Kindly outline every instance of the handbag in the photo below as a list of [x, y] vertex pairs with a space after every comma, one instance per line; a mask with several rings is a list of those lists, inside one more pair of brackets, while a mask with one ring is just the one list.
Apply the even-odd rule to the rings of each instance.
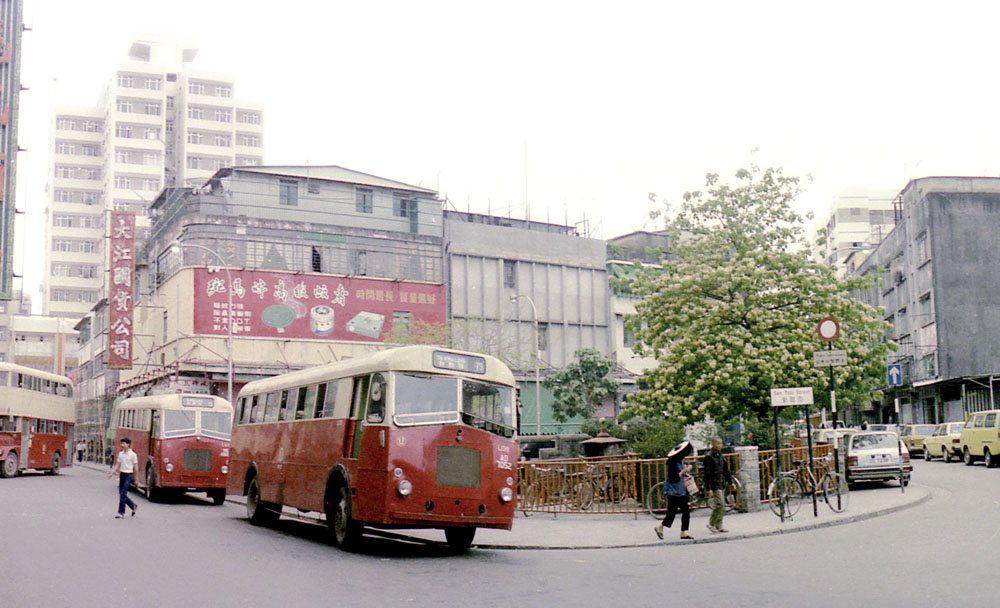
[[689, 474], [684, 474], [684, 483], [686, 490], [689, 495], [693, 495], [698, 493], [699, 489], [698, 485], [694, 478]]

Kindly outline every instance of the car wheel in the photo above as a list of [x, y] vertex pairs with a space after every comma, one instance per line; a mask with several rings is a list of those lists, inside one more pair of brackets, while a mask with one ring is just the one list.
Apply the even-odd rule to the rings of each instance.
[[974, 462], [973, 456], [971, 454], [970, 450], [966, 447], [963, 451], [963, 457], [964, 463], [968, 466], [973, 466]]
[[995, 461], [988, 448], [984, 447], [984, 466], [987, 468], [991, 468], [995, 466]]
[[942, 446], [942, 458], [945, 463], [950, 463], [952, 459], [951, 457], [951, 453], [947, 446]]
[[931, 461], [932, 459], [932, 455], [930, 450], [925, 447], [923, 450], [923, 454], [925, 461]]

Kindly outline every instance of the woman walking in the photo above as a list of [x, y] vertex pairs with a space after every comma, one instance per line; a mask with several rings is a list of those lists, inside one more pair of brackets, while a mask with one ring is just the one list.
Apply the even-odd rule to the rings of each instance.
[[683, 476], [691, 471], [691, 466], [684, 466], [684, 458], [691, 454], [693, 449], [689, 441], [683, 441], [670, 451], [667, 462], [667, 478], [664, 484], [664, 489], [667, 500], [667, 511], [665, 517], [660, 525], [653, 528], [658, 538], [663, 539], [663, 527], [670, 528], [678, 511], [681, 515], [681, 539], [693, 539], [687, 532], [689, 528], [690, 516], [688, 503], [689, 499]]

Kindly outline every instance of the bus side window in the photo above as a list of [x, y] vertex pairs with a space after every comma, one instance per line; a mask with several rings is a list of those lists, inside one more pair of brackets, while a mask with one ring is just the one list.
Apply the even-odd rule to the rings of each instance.
[[259, 395], [254, 395], [250, 398], [251, 400], [249, 423], [255, 423], [261, 421], [262, 416], [260, 410]]
[[150, 433], [155, 438], [159, 436], [160, 422], [160, 411], [153, 411], [152, 413]]
[[24, 388], [24, 375], [18, 372], [17, 377], [17, 381], [16, 385], [20, 388]]
[[301, 419], [309, 419], [313, 417], [318, 389], [318, 385], [312, 385], [304, 388], [305, 392], [304, 403], [301, 414]]
[[337, 391], [338, 381], [332, 381], [327, 383], [325, 392], [323, 410], [323, 418], [333, 418], [338, 389]]
[[277, 421], [277, 416], [278, 416], [280, 392], [276, 391], [275, 392], [269, 393], [266, 398], [266, 407], [264, 419], [264, 422], [272, 422]]
[[320, 418], [324, 416], [324, 410], [326, 401], [327, 387], [327, 383], [317, 385], [317, 389], [315, 403], [315, 408], [313, 416], [315, 418]]
[[383, 374], [375, 374], [372, 379], [366, 418], [366, 422], [371, 423], [379, 423], [383, 421], [385, 412], [385, 404], [387, 385]]
[[285, 390], [281, 391], [280, 398], [280, 403], [278, 419], [282, 421], [291, 419], [288, 414], [289, 391]]
[[8, 386], [9, 378], [9, 371], [0, 371], [0, 386]]
[[307, 387], [300, 387], [295, 392], [295, 408], [294, 419], [298, 420], [303, 418], [305, 409], [307, 391]]
[[353, 419], [362, 417], [364, 409], [365, 400], [367, 396], [370, 376], [354, 377], [354, 388], [350, 416]]

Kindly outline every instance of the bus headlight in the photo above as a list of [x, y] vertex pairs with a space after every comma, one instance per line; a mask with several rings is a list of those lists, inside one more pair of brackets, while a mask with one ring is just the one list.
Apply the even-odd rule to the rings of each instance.
[[174, 468], [173, 465], [173, 464], [168, 463], [167, 465], [166, 463], [165, 470], [168, 472], [172, 472]]
[[514, 482], [513, 478], [509, 476], [509, 477], [506, 478], [506, 482], [508, 486], [513, 486]]
[[412, 483], [409, 481], [404, 479], [399, 481], [397, 485], [397, 490], [400, 495], [405, 497], [412, 493]]
[[221, 474], [225, 475], [228, 474], [228, 466], [224, 465], [220, 468]]
[[509, 487], [503, 487], [500, 491], [500, 497], [501, 501], [505, 503], [510, 502], [513, 498], [513, 490]]

